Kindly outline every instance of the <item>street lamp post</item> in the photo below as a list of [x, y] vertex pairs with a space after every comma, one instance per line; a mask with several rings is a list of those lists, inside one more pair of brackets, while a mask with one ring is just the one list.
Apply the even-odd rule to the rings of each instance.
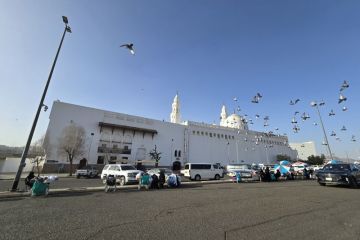
[[25, 163], [32, 139], [37, 123], [40, 114], [41, 108], [46, 105], [44, 105], [44, 101], [47, 91], [57, 60], [60, 51], [66, 32], [67, 32], [71, 33], [71, 29], [68, 25], [68, 21], [67, 17], [63, 16], [63, 22], [65, 23], [65, 27], [60, 44], [57, 51], [48, 79], [41, 98], [35, 117], [34, 121], [29, 134], [26, 145], [22, 154], [22, 155], [18, 170], [15, 178], [13, 184], [11, 191], [16, 191], [18, 186], [22, 171], [26, 164]]
[[[333, 160], [332, 151], [331, 153], [330, 145], [328, 141], [327, 135], [325, 129], [322, 119], [318, 106], [319, 104], [317, 102], [314, 101], [309, 104], [313, 107], [316, 107], [317, 111], [319, 117], [323, 132], [326, 143], [330, 156], [331, 160]], [[320, 104], [321, 105], [325, 104], [323, 103], [324, 104]]]

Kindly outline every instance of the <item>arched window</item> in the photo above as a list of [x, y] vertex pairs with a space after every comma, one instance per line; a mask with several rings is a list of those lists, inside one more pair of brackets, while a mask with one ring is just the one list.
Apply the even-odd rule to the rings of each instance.
[[178, 157], [181, 157], [181, 150], [179, 150], [178, 153]]
[[177, 150], [175, 150], [174, 155], [176, 158], [177, 156]]

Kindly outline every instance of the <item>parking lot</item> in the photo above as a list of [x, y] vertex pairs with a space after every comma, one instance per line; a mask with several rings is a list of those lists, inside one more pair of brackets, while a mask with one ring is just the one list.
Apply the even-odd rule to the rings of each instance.
[[[141, 191], [133, 189], [123, 190], [113, 193], [96, 192], [72, 193], [66, 193], [35, 198], [22, 197], [7, 199], [0, 199], [1, 206], [0, 211], [2, 217], [0, 221], [1, 231], [0, 239], [159, 239], [345, 239], [359, 239], [360, 233], [360, 210], [359, 205], [360, 189], [355, 189], [340, 187], [321, 187], [314, 181], [285, 181], [268, 183], [227, 183], [206, 185], [198, 184], [184, 186], [179, 189], [172, 189]], [[85, 179], [83, 181], [96, 181]]]

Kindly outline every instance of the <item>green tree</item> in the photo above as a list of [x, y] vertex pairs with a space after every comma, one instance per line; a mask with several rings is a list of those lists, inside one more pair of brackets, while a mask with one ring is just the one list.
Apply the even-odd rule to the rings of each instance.
[[325, 160], [325, 156], [323, 154], [320, 156], [316, 156], [312, 155], [308, 157], [308, 159], [307, 163], [311, 165], [323, 165]]
[[291, 161], [291, 157], [285, 154], [278, 154], [276, 157], [279, 162], [284, 160]]
[[157, 147], [155, 144], [155, 147], [149, 154], [152, 160], [155, 160], [155, 167], [158, 167], [158, 164], [161, 158], [161, 156], [159, 156], [163, 153], [157, 151]]

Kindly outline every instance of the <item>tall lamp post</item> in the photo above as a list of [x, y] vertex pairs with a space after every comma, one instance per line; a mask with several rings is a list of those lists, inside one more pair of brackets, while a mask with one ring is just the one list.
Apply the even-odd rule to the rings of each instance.
[[71, 33], [71, 29], [68, 25], [68, 20], [66, 16], [62, 16], [63, 21], [65, 24], [65, 28], [62, 36], [61, 41], [56, 54], [50, 73], [40, 101], [33, 124], [31, 128], [30, 134], [29, 134], [26, 145], [22, 154], [22, 155], [18, 170], [15, 178], [13, 184], [11, 191], [16, 191], [18, 186], [22, 171], [26, 164], [25, 163], [32, 139], [37, 123], [40, 113], [42, 107], [45, 106], [43, 102], [45, 98], [50, 81], [55, 67], [60, 50], [66, 33], [67, 32]]
[[319, 109], [318, 105], [319, 106], [320, 105], [321, 106], [325, 104], [323, 102], [318, 104], [316, 101], [312, 101], [310, 104], [311, 106], [316, 108], [317, 110], [318, 115], [319, 117], [323, 132], [326, 143], [330, 156], [331, 160], [333, 160], [332, 152], [331, 151], [327, 136], [324, 125], [322, 119]]

